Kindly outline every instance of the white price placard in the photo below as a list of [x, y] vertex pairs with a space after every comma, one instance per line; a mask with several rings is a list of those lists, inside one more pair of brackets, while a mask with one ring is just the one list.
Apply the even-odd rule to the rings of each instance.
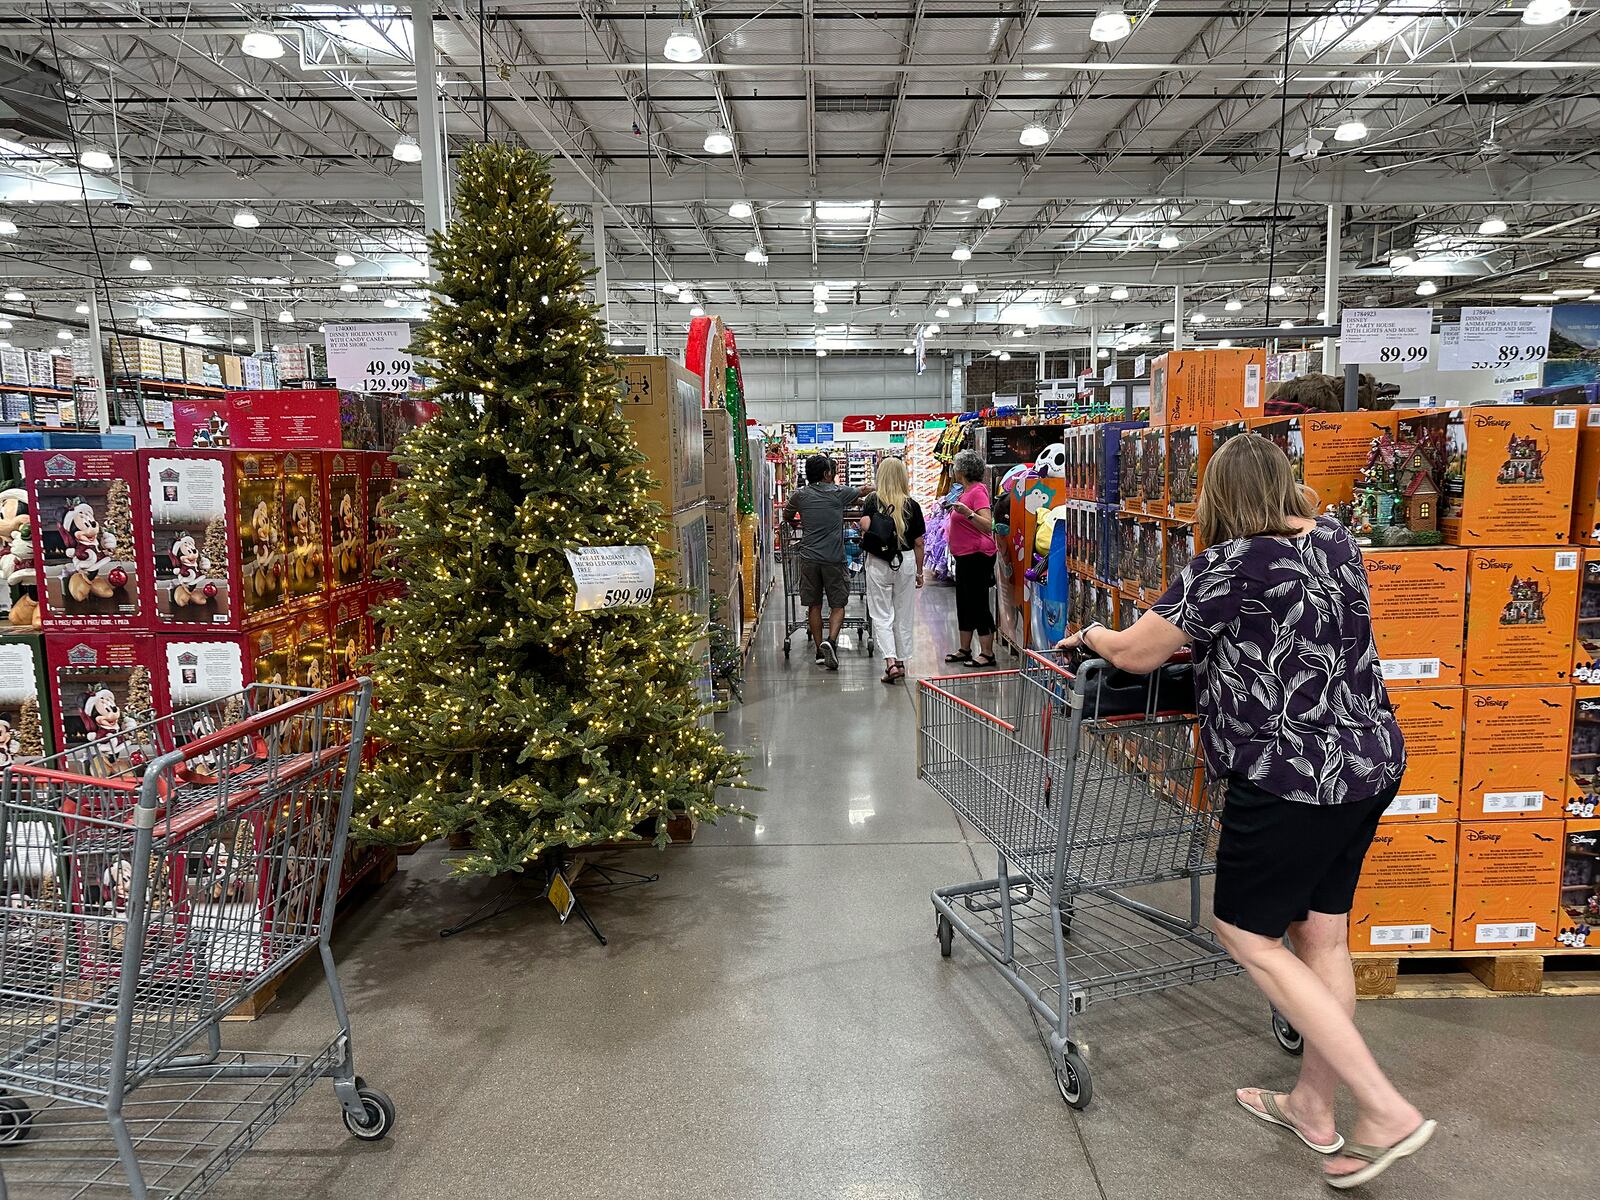
[[1411, 365], [1426, 363], [1431, 355], [1432, 310], [1427, 308], [1397, 308], [1379, 309], [1354, 308], [1344, 310], [1341, 316], [1340, 359], [1345, 362], [1361, 364]]
[[1518, 307], [1462, 307], [1460, 320], [1459, 351], [1472, 363], [1471, 370], [1514, 365], [1542, 364], [1548, 357], [1552, 310], [1548, 307]]
[[325, 345], [329, 371], [340, 387], [363, 392], [407, 392], [415, 372], [410, 354], [405, 351], [411, 341], [411, 328], [408, 322], [383, 322], [379, 323], [330, 323], [325, 326]]
[[1136, 356], [1133, 369], [1135, 378], [1148, 378], [1148, 359], [1147, 355], [1143, 354]]
[[649, 605], [653, 599], [656, 577], [655, 564], [648, 547], [636, 545], [571, 548], [565, 551], [575, 583], [574, 610], [581, 611]]

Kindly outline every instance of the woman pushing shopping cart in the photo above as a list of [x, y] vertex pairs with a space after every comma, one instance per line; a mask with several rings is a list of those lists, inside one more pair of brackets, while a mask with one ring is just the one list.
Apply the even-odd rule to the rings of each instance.
[[[1324, 1181], [1340, 1190], [1366, 1183], [1427, 1144], [1436, 1128], [1390, 1083], [1356, 1029], [1347, 924], [1361, 863], [1404, 772], [1404, 744], [1388, 702], [1372, 638], [1366, 581], [1358, 547], [1343, 529], [1317, 514], [1280, 449], [1261, 436], [1231, 438], [1211, 459], [1197, 513], [1198, 534], [1207, 546], [1149, 612], [1125, 632], [1091, 625], [1059, 647], [1089, 659], [1073, 673], [1035, 654], [1021, 671], [925, 684], [921, 749], [924, 774], [1001, 849], [999, 878], [935, 892], [942, 950], [960, 929], [1053, 1025], [1051, 1045], [1064, 1098], [1087, 1103], [1088, 1068], [1070, 1037], [1069, 1017], [1090, 1001], [1223, 975], [1239, 962], [1305, 1042], [1300, 1078], [1288, 1093], [1241, 1087], [1235, 1099], [1252, 1117], [1288, 1132], [1325, 1157]], [[1188, 912], [1175, 914], [1128, 894], [1130, 887], [1178, 878], [1191, 883]], [[1215, 870], [1216, 940], [1199, 923], [1199, 876]], [[1338, 1086], [1349, 1087], [1359, 1111], [1348, 1143], [1333, 1127]], [[1193, 669], [1168, 660], [1187, 645]], [[1275, 1018], [1281, 1040], [1291, 1028]]]

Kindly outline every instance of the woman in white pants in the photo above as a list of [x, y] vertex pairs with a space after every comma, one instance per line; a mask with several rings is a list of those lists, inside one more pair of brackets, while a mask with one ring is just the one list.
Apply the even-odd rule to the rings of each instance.
[[[905, 663], [912, 650], [912, 621], [916, 589], [923, 587], [925, 518], [917, 501], [910, 496], [907, 470], [901, 458], [887, 458], [878, 467], [875, 491], [865, 500], [860, 524], [866, 556], [866, 595], [874, 636], [887, 664], [881, 681], [890, 685], [906, 676]], [[914, 571], [906, 556], [914, 556]]]

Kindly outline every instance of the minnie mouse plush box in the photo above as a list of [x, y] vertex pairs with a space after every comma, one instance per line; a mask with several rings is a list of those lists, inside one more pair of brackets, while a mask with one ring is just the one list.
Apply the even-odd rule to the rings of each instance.
[[241, 540], [233, 456], [227, 451], [152, 449], [138, 452], [146, 522], [139, 547], [152, 588], [152, 626], [157, 631], [239, 630], [245, 617], [241, 583], [244, 565], [251, 548]]

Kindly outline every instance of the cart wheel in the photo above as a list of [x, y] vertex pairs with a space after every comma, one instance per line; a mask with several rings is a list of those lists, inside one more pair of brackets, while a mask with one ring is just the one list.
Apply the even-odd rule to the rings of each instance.
[[22, 1142], [30, 1133], [34, 1115], [27, 1103], [19, 1097], [5, 1096], [0, 1098], [0, 1145], [10, 1145]]
[[358, 1096], [365, 1108], [365, 1121], [356, 1121], [347, 1111], [343, 1114], [346, 1127], [352, 1135], [361, 1140], [374, 1141], [385, 1138], [394, 1125], [396, 1114], [392, 1101], [384, 1092], [363, 1086], [358, 1086]]
[[1063, 1063], [1056, 1067], [1056, 1081], [1062, 1098], [1068, 1106], [1080, 1110], [1086, 1107], [1092, 1098], [1092, 1085], [1090, 1072], [1086, 1063], [1075, 1049], [1067, 1049]]
[[1303, 1037], [1294, 1026], [1274, 1010], [1272, 1015], [1271, 1024], [1273, 1034], [1280, 1047], [1290, 1055], [1299, 1056], [1303, 1054], [1304, 1048]]
[[953, 927], [947, 916], [942, 913], [937, 918], [937, 934], [939, 942], [941, 956], [947, 958], [952, 955], [953, 941]]

